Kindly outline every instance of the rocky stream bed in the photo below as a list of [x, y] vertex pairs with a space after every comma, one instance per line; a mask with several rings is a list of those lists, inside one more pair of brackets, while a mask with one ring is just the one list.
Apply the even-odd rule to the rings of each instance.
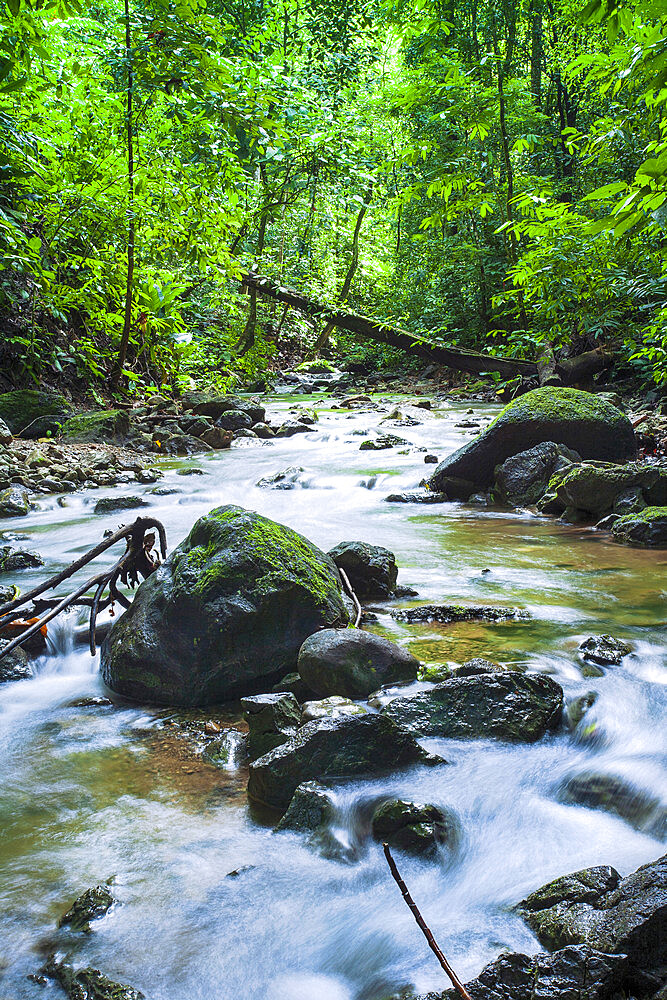
[[[627, 424], [619, 416], [601, 452], [583, 436], [509, 447], [494, 466], [474, 441], [461, 457], [448, 457], [494, 420], [498, 406], [447, 398], [358, 395], [330, 399], [312, 394], [239, 402], [217, 414], [195, 399], [188, 413], [157, 401], [126, 421], [116, 416], [62, 440], [7, 442], [1, 467], [0, 589], [26, 588], [75, 559], [117, 526], [144, 511], [164, 522], [175, 555], [142, 588], [142, 598], [104, 644], [103, 667], [80, 644], [76, 613], [49, 628], [47, 649], [0, 685], [0, 904], [4, 934], [0, 971], [2, 1000], [67, 997], [79, 1000], [230, 1000], [381, 1000], [442, 996], [448, 985], [391, 879], [380, 846], [386, 840], [441, 947], [475, 999], [663, 997], [666, 935], [667, 752], [666, 550], [662, 547], [667, 472], [659, 462], [637, 462]], [[219, 603], [219, 552], [237, 575], [243, 600]], [[362, 631], [337, 628], [356, 614], [335, 568], [344, 569], [363, 605]], [[237, 638], [232, 652], [209, 622], [221, 622]], [[248, 615], [265, 601], [270, 576], [271, 617]], [[490, 431], [507, 440], [507, 415]], [[75, 418], [63, 411], [46, 433]], [[310, 581], [296, 601], [293, 578]], [[159, 592], [161, 617], [150, 611]]]

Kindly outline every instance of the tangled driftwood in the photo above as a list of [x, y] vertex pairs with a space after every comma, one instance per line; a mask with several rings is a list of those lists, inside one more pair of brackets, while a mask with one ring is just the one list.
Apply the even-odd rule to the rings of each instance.
[[[31, 618], [34, 622], [0, 650], [0, 658], [22, 645], [62, 612], [76, 605], [90, 607], [89, 636], [91, 655], [96, 651], [96, 620], [99, 613], [117, 600], [123, 608], [128, 608], [131, 602], [118, 588], [118, 582], [133, 589], [144, 578], [149, 576], [166, 556], [166, 533], [162, 523], [153, 518], [139, 517], [133, 524], [120, 527], [87, 553], [50, 579], [0, 607], [0, 631], [20, 619]], [[101, 572], [90, 578], [64, 597], [44, 598], [40, 596], [72, 576], [99, 555], [121, 540], [127, 542], [125, 551], [112, 568]], [[160, 556], [154, 551], [156, 532], [159, 539]], [[94, 589], [94, 596], [84, 596]], [[27, 611], [27, 606], [31, 601], [33, 606]]]

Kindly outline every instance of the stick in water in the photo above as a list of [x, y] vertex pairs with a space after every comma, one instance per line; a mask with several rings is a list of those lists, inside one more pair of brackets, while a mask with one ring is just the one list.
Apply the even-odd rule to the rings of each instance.
[[435, 940], [433, 935], [421, 914], [398, 870], [387, 843], [383, 843], [383, 850], [392, 875], [398, 886], [405, 901], [427, 941], [429, 946], [436, 956], [441, 966], [449, 978], [457, 993], [465, 1000], [472, 1000], [470, 995], [455, 973]]

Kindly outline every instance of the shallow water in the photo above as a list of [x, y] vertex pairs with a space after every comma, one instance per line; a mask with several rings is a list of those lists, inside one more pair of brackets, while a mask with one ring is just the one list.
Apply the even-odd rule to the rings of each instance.
[[[538, 943], [509, 907], [547, 879], [589, 864], [611, 864], [625, 873], [665, 852], [663, 844], [614, 815], [558, 802], [558, 787], [565, 778], [590, 769], [620, 775], [667, 802], [667, 655], [664, 630], [667, 554], [625, 549], [590, 529], [563, 526], [536, 516], [457, 505], [420, 507], [384, 503], [387, 493], [414, 488], [429, 471], [420, 452], [359, 452], [360, 430], [373, 431], [383, 413], [331, 412], [324, 407], [314, 434], [165, 464], [164, 485], [182, 491], [163, 498], [136, 486], [66, 496], [64, 508], [49, 496], [32, 516], [0, 523], [2, 529], [25, 533], [53, 572], [90, 547], [124, 515], [96, 516], [91, 511], [98, 496], [141, 492], [166, 526], [170, 548], [182, 539], [198, 516], [221, 503], [238, 503], [290, 525], [326, 549], [343, 540], [360, 539], [392, 548], [402, 569], [398, 580], [419, 590], [418, 602], [466, 602], [518, 606], [530, 611], [528, 621], [406, 626], [380, 608], [377, 628], [428, 661], [457, 663], [478, 654], [552, 673], [569, 697], [595, 690], [599, 698], [575, 735], [564, 730], [528, 748], [493, 742], [425, 741], [451, 764], [337, 786], [337, 838], [354, 853], [354, 864], [324, 860], [294, 834], [275, 834], [252, 818], [245, 800], [246, 771], [222, 772], [192, 758], [155, 713], [143, 707], [80, 708], [70, 702], [102, 691], [95, 660], [71, 645], [72, 619], [53, 634], [53, 654], [43, 658], [37, 678], [0, 687], [0, 907], [4, 934], [0, 960], [3, 1000], [61, 995], [55, 986], [40, 987], [25, 979], [53, 948], [139, 988], [152, 1000], [379, 1000], [408, 985], [423, 991], [447, 986], [386, 868], [380, 849], [364, 837], [364, 803], [392, 791], [455, 810], [462, 830], [457, 849], [427, 863], [400, 857], [402, 872], [440, 944], [461, 977], [468, 980], [504, 948], [536, 952]], [[467, 431], [455, 427], [468, 406], [461, 404], [415, 413], [423, 423], [413, 428], [384, 428], [442, 457], [467, 440]], [[85, 936], [55, 931], [58, 918], [82, 890], [112, 877], [119, 904]], [[576, 650], [581, 638], [606, 631], [629, 641], [635, 652], [601, 677], [583, 677]], [[257, 480], [292, 465], [303, 466], [303, 485], [289, 491], [257, 489]], [[19, 576], [22, 588], [45, 576], [45, 568]], [[203, 476], [177, 476], [183, 467], [202, 469]], [[276, 402], [270, 411], [286, 410], [293, 401]], [[492, 415], [493, 408], [475, 405], [476, 414]]]

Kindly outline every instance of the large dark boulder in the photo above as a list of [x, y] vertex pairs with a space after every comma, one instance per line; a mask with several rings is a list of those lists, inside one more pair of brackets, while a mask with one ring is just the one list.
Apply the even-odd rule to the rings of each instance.
[[131, 607], [114, 626], [102, 647], [101, 666], [103, 678], [111, 689], [130, 698], [159, 704], [206, 705], [271, 688], [282, 677], [295, 669], [299, 649], [307, 636], [324, 627], [346, 623], [348, 617], [342, 600], [338, 572], [331, 560], [301, 534], [238, 506], [224, 506], [202, 517], [162, 566], [140, 585]]
[[244, 710], [244, 718], [248, 725], [247, 750], [250, 760], [254, 760], [285, 742], [294, 734], [301, 724], [301, 709], [295, 696], [290, 692], [283, 692], [251, 696], [241, 699], [241, 705]]
[[[623, 956], [606, 954], [584, 947], [570, 946], [551, 955], [545, 954], [530, 956], [518, 953], [502, 954], [497, 960], [485, 967], [479, 977], [465, 986], [473, 1000], [621, 1000], [626, 963]], [[440, 993], [432, 993], [420, 1000], [458, 1000], [458, 994], [451, 989]]]
[[508, 458], [543, 442], [553, 442], [575, 450], [585, 459], [596, 459], [621, 462], [634, 458], [636, 451], [634, 432], [629, 418], [609, 402], [589, 393], [567, 388], [543, 387], [529, 392], [510, 403], [483, 433], [440, 463], [430, 481], [431, 490], [446, 490], [447, 479], [454, 478], [470, 482], [477, 488], [488, 488], [493, 482], [495, 468]]
[[627, 955], [631, 979], [651, 980], [654, 970], [660, 970], [667, 962], [667, 854], [656, 861], [646, 865], [621, 880], [615, 869], [602, 867], [583, 870], [557, 879], [533, 893], [518, 905], [518, 910], [542, 943], [549, 948], [560, 948], [566, 943], [585, 944], [600, 951]]
[[14, 435], [21, 435], [28, 438], [36, 438], [47, 434], [49, 430], [55, 434], [62, 423], [71, 411], [71, 406], [65, 398], [57, 393], [41, 390], [17, 390], [0, 394], [0, 415]]
[[348, 698], [365, 698], [383, 685], [402, 680], [415, 679], [420, 663], [414, 656], [389, 640], [358, 629], [328, 629], [312, 635], [305, 641], [299, 653], [297, 668], [302, 679], [309, 688], [322, 697], [341, 695]]
[[534, 742], [559, 724], [562, 715], [563, 691], [557, 683], [545, 675], [527, 675], [503, 671], [463, 677], [455, 677], [435, 686], [431, 690], [393, 700], [382, 710], [384, 715], [419, 735], [462, 739], [473, 738], [494, 738], [519, 742]]
[[209, 416], [216, 421], [225, 413], [232, 411], [241, 411], [250, 417], [252, 422], [263, 421], [265, 417], [265, 408], [254, 399], [246, 399], [236, 396], [208, 396], [203, 393], [191, 393], [184, 396], [184, 404], [189, 406], [195, 414]]
[[536, 504], [543, 494], [554, 472], [562, 468], [571, 466], [573, 462], [580, 460], [580, 456], [561, 445], [548, 440], [508, 458], [495, 470], [495, 494], [500, 501], [515, 506], [520, 506]]
[[360, 598], [373, 597], [378, 598], [389, 597], [395, 592], [398, 570], [394, 553], [384, 547], [357, 541], [340, 543], [327, 553], [341, 570], [347, 575], [352, 587]]
[[388, 718], [374, 713], [356, 716], [340, 716], [321, 719], [306, 724], [289, 740], [250, 765], [248, 796], [259, 803], [283, 811], [287, 808], [296, 789], [303, 782], [331, 777], [346, 778], [364, 775], [375, 775], [416, 764], [440, 762], [420, 747], [414, 737]]

